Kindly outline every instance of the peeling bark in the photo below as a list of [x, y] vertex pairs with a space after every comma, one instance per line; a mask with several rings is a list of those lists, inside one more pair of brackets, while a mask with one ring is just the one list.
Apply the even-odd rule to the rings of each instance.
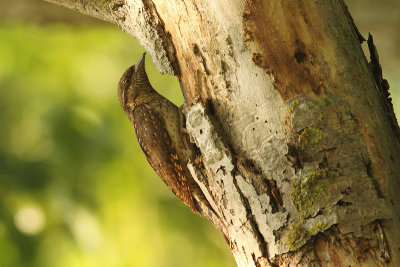
[[59, 1], [88, 13], [91, 9], [137, 38], [149, 53], [160, 72], [177, 75], [185, 97], [186, 127], [201, 153], [202, 164], [189, 163], [189, 169], [214, 212], [206, 216], [225, 237], [239, 266], [399, 266], [400, 222], [400, 183], [400, 148], [399, 129], [389, 99], [387, 82], [383, 79], [375, 46], [370, 38], [371, 63], [367, 62], [360, 45], [363, 40], [354, 23], [343, 1], [261, 1], [257, 0], [227, 1], [181, 1], [143, 0], [109, 1], [108, 9], [94, 1]]

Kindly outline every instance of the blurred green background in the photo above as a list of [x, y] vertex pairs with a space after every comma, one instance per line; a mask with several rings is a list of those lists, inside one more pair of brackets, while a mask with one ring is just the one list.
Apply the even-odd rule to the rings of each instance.
[[[147, 163], [138, 146], [132, 127], [119, 106], [116, 91], [118, 81], [124, 70], [138, 59], [143, 50], [135, 40], [115, 27], [39, 0], [1, 1], [0, 9], [0, 267], [66, 266], [235, 266], [234, 261], [224, 240], [205, 219], [195, 216], [169, 192]], [[400, 115], [400, 79], [398, 75], [400, 64], [400, 3], [395, 0], [380, 3], [376, 1], [354, 0], [349, 5], [357, 24], [364, 35], [371, 31], [374, 35], [380, 54], [385, 76], [389, 81], [396, 111]], [[160, 76], [147, 59], [147, 67], [153, 86], [179, 106], [183, 102], [179, 87], [174, 77]]]

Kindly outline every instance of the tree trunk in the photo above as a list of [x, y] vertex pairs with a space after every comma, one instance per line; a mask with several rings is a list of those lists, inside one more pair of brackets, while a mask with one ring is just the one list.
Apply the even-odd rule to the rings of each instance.
[[160, 72], [178, 76], [185, 99], [186, 126], [202, 155], [203, 167], [190, 163], [189, 168], [215, 213], [207, 217], [225, 237], [239, 266], [400, 266], [400, 182], [400, 133], [388, 95], [388, 84], [382, 77], [376, 50], [370, 37], [368, 43], [371, 54], [371, 63], [367, 62], [360, 45], [362, 40], [342, 0], [313, 1], [209, 0], [198, 1], [192, 0], [136, 0], [98, 1], [49, 0], [119, 25], [124, 30], [138, 39], [148, 52]]

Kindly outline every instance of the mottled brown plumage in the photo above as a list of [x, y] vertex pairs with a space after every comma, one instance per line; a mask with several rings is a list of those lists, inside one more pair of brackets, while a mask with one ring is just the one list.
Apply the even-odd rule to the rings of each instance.
[[118, 94], [121, 105], [126, 114], [132, 123], [139, 143], [149, 163], [156, 172], [162, 179], [172, 192], [195, 212], [196, 210], [193, 200], [189, 184], [190, 174], [186, 165], [192, 155], [192, 150], [185, 146], [181, 133], [181, 118], [179, 108], [159, 94], [152, 88], [145, 71], [145, 54], [143, 54], [136, 65], [131, 66], [123, 75], [119, 83], [118, 90]]

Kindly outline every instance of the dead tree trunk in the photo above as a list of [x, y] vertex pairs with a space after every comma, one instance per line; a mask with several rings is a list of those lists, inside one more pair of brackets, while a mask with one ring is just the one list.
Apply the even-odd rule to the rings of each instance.
[[135, 0], [97, 1], [48, 0], [115, 23], [139, 40], [148, 52], [160, 72], [178, 76], [186, 104], [187, 128], [203, 156], [204, 170], [190, 164], [191, 170], [217, 216], [209, 218], [225, 237], [239, 266], [400, 266], [400, 181], [400, 134], [387, 91], [387, 82], [383, 80], [375, 48], [370, 38], [371, 63], [367, 61], [359, 44], [362, 40], [342, 0], [310, 1], [210, 0], [194, 1]]

